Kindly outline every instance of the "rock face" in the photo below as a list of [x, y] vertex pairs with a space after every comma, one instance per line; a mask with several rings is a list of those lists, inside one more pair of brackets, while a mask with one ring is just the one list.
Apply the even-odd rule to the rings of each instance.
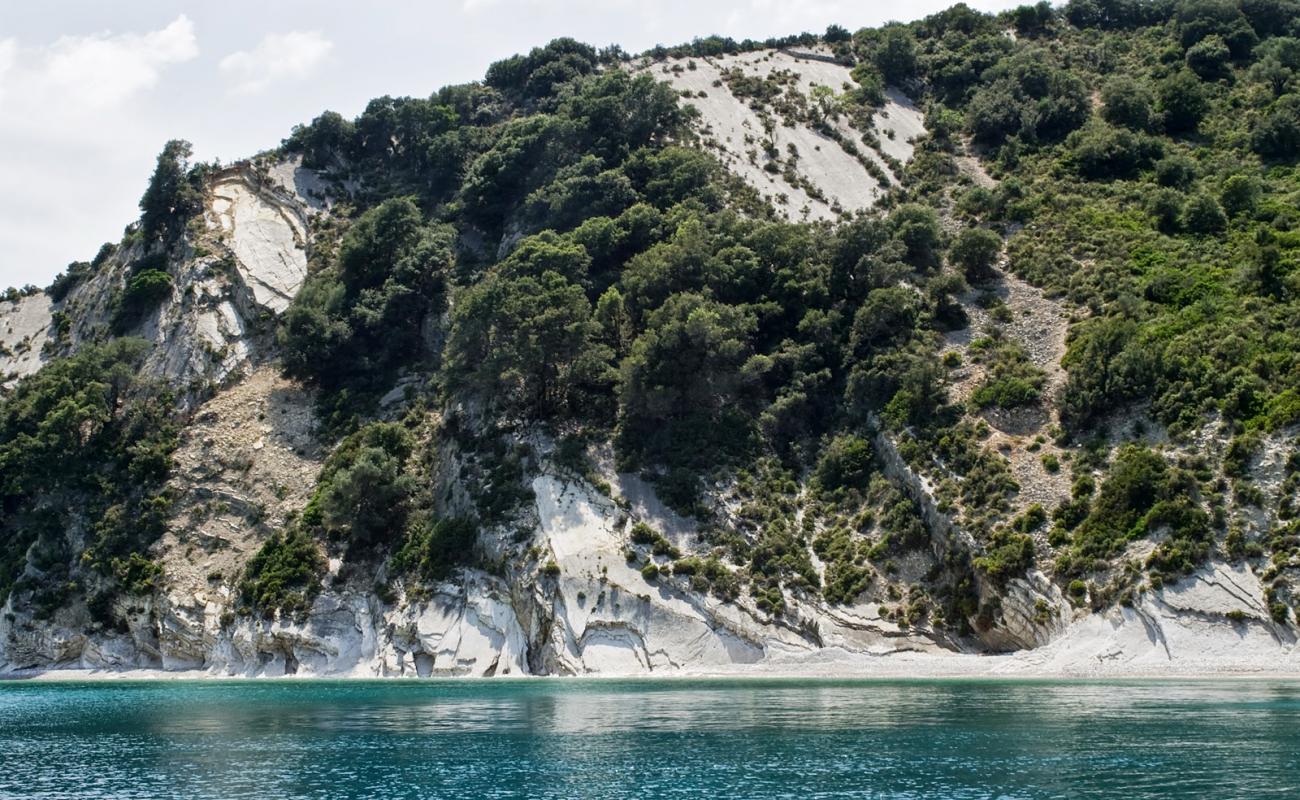
[[[913, 139], [924, 134], [923, 115], [903, 93], [890, 89], [885, 105], [873, 117], [869, 130], [856, 130], [843, 114], [833, 113], [835, 97], [856, 86], [849, 68], [820, 53], [765, 50], [735, 55], [651, 62], [640, 69], [682, 91], [684, 103], [695, 107], [699, 113], [694, 126], [705, 148], [713, 150], [723, 164], [791, 220], [828, 220], [873, 206], [889, 185], [897, 184], [896, 166], [911, 159]], [[738, 91], [731, 76], [779, 82], [787, 101], [812, 107], [834, 134], [828, 135], [810, 123], [761, 104]], [[875, 143], [863, 141], [866, 133]], [[863, 160], [875, 166], [870, 172]], [[763, 152], [776, 152], [775, 159]]]
[[17, 302], [0, 299], [0, 386], [9, 386], [20, 378], [38, 371], [45, 361], [44, 346], [49, 337], [54, 307], [49, 297], [43, 293], [20, 298]]
[[[306, 277], [309, 240], [307, 220], [323, 206], [317, 196], [299, 195], [297, 190], [320, 192], [319, 179], [304, 176], [295, 162], [285, 162], [262, 172], [246, 164], [225, 170], [213, 178], [201, 232], [190, 232], [166, 265], [173, 282], [172, 294], [125, 333], [145, 338], [154, 344], [143, 369], [179, 389], [186, 404], [193, 404], [241, 370], [271, 355], [274, 316], [285, 310]], [[48, 344], [55, 353], [71, 352], [84, 343], [100, 339], [113, 323], [116, 300], [144, 252], [138, 242], [119, 249], [91, 276], [71, 289], [61, 302], [52, 304], [46, 294], [26, 298], [12, 311], [0, 302], [0, 331], [13, 356], [0, 349], [0, 369], [28, 375], [43, 363], [42, 346]], [[68, 329], [56, 339], [51, 327], [52, 313], [62, 312]], [[10, 345], [9, 338], [26, 345]]]
[[1100, 614], [1086, 615], [1045, 646], [1018, 654], [1005, 668], [1009, 671], [1034, 671], [1082, 675], [1184, 673], [1292, 672], [1300, 668], [1300, 654], [1292, 629], [1273, 623], [1263, 598], [1263, 586], [1248, 566], [1234, 566], [1218, 563], [1163, 590], [1141, 594], [1131, 606], [1121, 606]]
[[234, 256], [239, 278], [248, 289], [255, 304], [278, 314], [286, 309], [305, 279], [307, 271], [307, 237], [306, 214], [301, 205], [286, 194], [279, 184], [260, 179], [245, 168], [234, 168], [217, 177], [211, 189], [209, 224], [215, 226], [227, 241]]
[[[1099, 615], [1075, 607], [1038, 571], [993, 588], [975, 574], [980, 601], [998, 601], [996, 624], [982, 631], [982, 641], [957, 642], [922, 625], [909, 627], [874, 603], [829, 605], [817, 595], [792, 589], [784, 614], [768, 615], [747, 594], [725, 601], [671, 570], [665, 556], [649, 556], [660, 572], [628, 563], [632, 526], [644, 521], [687, 554], [708, 550], [695, 524], [668, 511], [645, 481], [605, 469], [606, 488], [542, 465], [530, 482], [534, 500], [520, 529], [485, 536], [492, 572], [466, 568], [434, 588], [378, 590], [333, 562], [325, 586], [303, 618], [264, 619], [239, 612], [238, 579], [252, 553], [308, 502], [324, 459], [309, 391], [283, 378], [274, 360], [273, 319], [287, 308], [308, 274], [312, 216], [329, 213], [330, 190], [318, 174], [289, 161], [262, 166], [240, 165], [214, 175], [201, 229], [191, 231], [167, 265], [174, 291], [131, 330], [156, 344], [144, 369], [179, 388], [190, 418], [174, 456], [169, 529], [150, 554], [164, 569], [152, 596], [119, 600], [120, 630], [93, 625], [85, 604], [71, 604], [43, 621], [8, 604], [0, 616], [0, 672], [51, 668], [192, 670], [215, 675], [491, 676], [763, 671], [870, 674], [1134, 674], [1168, 672], [1295, 671], [1300, 665], [1293, 629], [1273, 623], [1260, 581], [1249, 567], [1219, 564]], [[801, 123], [781, 125], [729, 89], [726, 76], [780, 76], [784, 86], [807, 100], [844, 91], [848, 70], [818, 55], [771, 52], [644, 66], [693, 96], [700, 135], [738, 176], [764, 195], [788, 197], [776, 205], [790, 218], [827, 219], [874, 204], [881, 187], [861, 159], [841, 144], [873, 134], [858, 150], [893, 183], [893, 164], [911, 157], [911, 139], [923, 132], [918, 111], [896, 92], [865, 133], [831, 117], [837, 139]], [[113, 318], [115, 298], [143, 253], [139, 244], [124, 246], [58, 304], [43, 294], [0, 303], [0, 384], [34, 372], [50, 353], [69, 352], [98, 337]], [[920, 508], [939, 564], [951, 553], [973, 556], [976, 542], [939, 507], [930, 479], [910, 468], [888, 435], [873, 437], [885, 474]], [[1045, 338], [1043, 366], [1059, 368], [1063, 332], [1047, 306], [1018, 336]], [[775, 174], [749, 159], [756, 137], [769, 136], [780, 152], [800, 154]], [[1282, 450], [1274, 447], [1261, 462], [1275, 492]], [[529, 559], [508, 558], [508, 538], [527, 547]], [[467, 502], [464, 488], [448, 484], [449, 505]], [[1031, 293], [1008, 278], [1009, 304]], [[401, 384], [381, 404], [400, 409]], [[1018, 650], [1010, 655], [974, 656], [975, 650]]]
[[[809, 621], [803, 628], [766, 616], [744, 599], [729, 603], [692, 591], [683, 578], [648, 580], [624, 558], [632, 517], [587, 484], [542, 474], [534, 482], [537, 525], [535, 540], [559, 565], [558, 576], [495, 576], [467, 569], [425, 598], [400, 597], [387, 605], [370, 592], [334, 587], [319, 594], [304, 621], [233, 618], [235, 599], [223, 580], [203, 581], [202, 541], [183, 543], [173, 531], [158, 546], [167, 581], [151, 608], [140, 608], [130, 631], [86, 634], [85, 613], [64, 612], [49, 624], [23, 618], [0, 621], [0, 672], [41, 667], [100, 669], [143, 668], [202, 671], [225, 675], [483, 676], [517, 674], [634, 674], [689, 670], [726, 670], [816, 657], [824, 647], [865, 657], [895, 652], [942, 654], [946, 650], [923, 631], [908, 632], [881, 618], [874, 607], [828, 608], [819, 603], [797, 603], [788, 617]], [[215, 553], [237, 556], [247, 541], [230, 541]], [[657, 501], [642, 495], [642, 502], [658, 507]]]

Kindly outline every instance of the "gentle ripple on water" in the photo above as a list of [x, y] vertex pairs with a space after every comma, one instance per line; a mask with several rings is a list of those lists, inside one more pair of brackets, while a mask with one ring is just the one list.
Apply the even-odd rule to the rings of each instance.
[[1069, 798], [1300, 798], [1300, 682], [1152, 682], [677, 680], [658, 681], [504, 681], [358, 682], [329, 681], [54, 683], [0, 684], [0, 798], [614, 798], [888, 798], [950, 800]]

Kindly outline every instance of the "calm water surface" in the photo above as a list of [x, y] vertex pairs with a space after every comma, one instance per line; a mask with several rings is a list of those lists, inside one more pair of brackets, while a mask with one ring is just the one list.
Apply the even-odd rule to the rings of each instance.
[[1199, 798], [1300, 798], [1300, 682], [1097, 682], [705, 680], [633, 681], [539, 680], [529, 681], [337, 682], [332, 681], [37, 683], [0, 683], [0, 798], [793, 798]]

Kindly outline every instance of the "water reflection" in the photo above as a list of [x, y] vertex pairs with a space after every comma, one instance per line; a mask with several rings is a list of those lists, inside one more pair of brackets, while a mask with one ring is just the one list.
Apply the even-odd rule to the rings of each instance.
[[1300, 796], [1300, 685], [1268, 682], [1113, 682], [1081, 683], [958, 681], [538, 681], [477, 682], [265, 682], [0, 685], [0, 797], [447, 797], [613, 798], [734, 796], [819, 798], [1270, 797]]

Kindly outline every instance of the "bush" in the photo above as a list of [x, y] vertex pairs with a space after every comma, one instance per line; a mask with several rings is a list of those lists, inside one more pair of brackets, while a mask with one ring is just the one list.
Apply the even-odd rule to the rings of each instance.
[[1153, 158], [1159, 155], [1159, 146], [1154, 140], [1122, 128], [1099, 125], [1091, 125], [1071, 134], [1067, 141], [1075, 168], [1081, 176], [1095, 180], [1132, 177], [1137, 171], [1150, 163]]
[[413, 445], [411, 436], [402, 426], [393, 423], [372, 423], [343, 440], [323, 465], [314, 494], [302, 516], [302, 522], [308, 528], [360, 548], [387, 540], [404, 531], [415, 481], [404, 467]]
[[1188, 49], [1185, 57], [1187, 66], [1203, 80], [1217, 80], [1227, 76], [1230, 71], [1231, 54], [1228, 47], [1219, 36], [1209, 36]]
[[1176, 154], [1165, 157], [1157, 163], [1155, 169], [1156, 180], [1162, 186], [1178, 189], [1184, 189], [1192, 184], [1197, 176], [1197, 169], [1194, 161], [1182, 155]]
[[1226, 228], [1227, 219], [1218, 202], [1211, 196], [1202, 192], [1193, 195], [1185, 208], [1183, 218], [1187, 230], [1194, 233], [1211, 234], [1222, 232]]
[[1147, 129], [1151, 122], [1154, 99], [1150, 90], [1147, 86], [1128, 77], [1115, 77], [1105, 83], [1101, 91], [1101, 98], [1103, 103], [1102, 116], [1109, 123], [1139, 131]]
[[140, 201], [142, 235], [149, 245], [158, 242], [169, 243], [181, 234], [188, 219], [202, 210], [202, 169], [191, 169], [189, 163], [192, 152], [191, 143], [181, 140], [168, 141], [157, 159], [156, 167], [145, 193]]
[[139, 323], [142, 317], [154, 309], [164, 300], [172, 295], [173, 278], [166, 272], [151, 268], [146, 268], [130, 276], [122, 293], [118, 298], [113, 312], [112, 327], [118, 333], [125, 332]]
[[111, 610], [113, 596], [120, 589], [144, 591], [153, 575], [140, 558], [165, 530], [170, 500], [164, 490], [178, 436], [174, 398], [139, 369], [150, 348], [143, 340], [123, 338], [100, 344], [86, 343], [71, 357], [56, 359], [0, 394], [0, 605], [25, 571], [29, 555], [37, 560], [47, 586], [89, 570], [95, 573], [102, 608]]
[[307, 534], [295, 528], [287, 532], [278, 532], [272, 535], [249, 561], [239, 586], [240, 595], [244, 602], [268, 616], [276, 612], [287, 614], [303, 614], [309, 609], [312, 600], [319, 590], [324, 567], [324, 560], [319, 547]]
[[1282, 161], [1293, 160], [1300, 152], [1300, 95], [1291, 94], [1280, 98], [1271, 110], [1260, 119], [1251, 135], [1251, 145], [1255, 152], [1267, 159]]
[[896, 209], [890, 216], [888, 220], [895, 237], [905, 248], [905, 257], [908, 262], [917, 267], [932, 267], [936, 262], [941, 239], [941, 232], [937, 215], [932, 209], [918, 204], [904, 204]]
[[1160, 82], [1157, 87], [1158, 107], [1162, 114], [1166, 130], [1173, 134], [1194, 131], [1209, 108], [1209, 101], [1198, 77], [1190, 71], [1180, 71]]
[[846, 434], [837, 437], [829, 443], [818, 462], [815, 473], [818, 483], [822, 489], [831, 492], [841, 489], [865, 489], [875, 469], [873, 449], [869, 441], [861, 437]]
[[1005, 585], [1009, 579], [1022, 575], [1034, 564], [1034, 546], [1032, 537], [1005, 529], [1000, 529], [992, 535], [984, 554], [974, 560], [975, 567], [983, 572], [998, 585]]
[[972, 283], [980, 283], [996, 277], [995, 267], [1002, 247], [1002, 240], [996, 233], [982, 228], [966, 228], [960, 233], [950, 249], [949, 258], [962, 269], [968, 281]]
[[1261, 188], [1257, 179], [1244, 175], [1232, 175], [1224, 182], [1220, 196], [1220, 201], [1223, 209], [1231, 217], [1236, 217], [1253, 212], [1261, 197]]
[[446, 579], [455, 568], [471, 562], [477, 538], [477, 527], [468, 520], [460, 518], [446, 518], [433, 520], [423, 520], [408, 531], [406, 541], [393, 559], [394, 569], [411, 573], [426, 581], [434, 581]]
[[1019, 377], [1009, 376], [1002, 378], [997, 378], [983, 384], [972, 393], [971, 400], [979, 408], [995, 407], [1010, 408], [1033, 404], [1041, 397], [1041, 388], [1031, 380]]

